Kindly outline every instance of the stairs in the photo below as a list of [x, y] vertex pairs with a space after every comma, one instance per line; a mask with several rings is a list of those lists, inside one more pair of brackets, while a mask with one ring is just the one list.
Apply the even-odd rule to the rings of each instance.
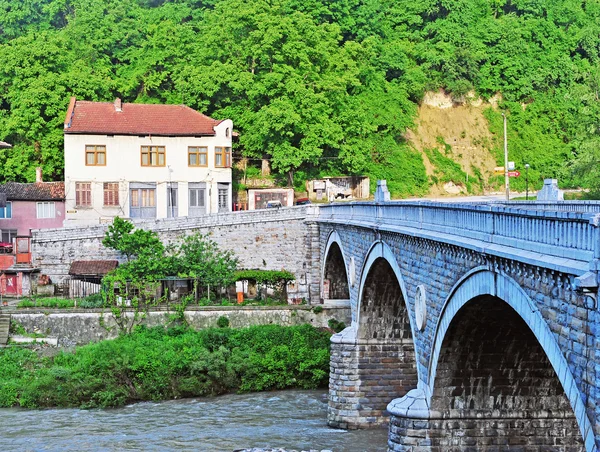
[[8, 341], [9, 333], [10, 321], [11, 315], [7, 313], [0, 312], [0, 348], [6, 345]]

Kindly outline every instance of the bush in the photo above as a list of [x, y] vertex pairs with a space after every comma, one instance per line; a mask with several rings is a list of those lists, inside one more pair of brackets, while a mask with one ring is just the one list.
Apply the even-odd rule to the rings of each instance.
[[74, 300], [55, 297], [51, 297], [47, 298], [24, 298], [18, 303], [17, 307], [35, 307], [58, 308], [70, 308], [74, 307]]
[[333, 318], [328, 321], [328, 327], [337, 333], [338, 333], [345, 329], [346, 327], [345, 323], [341, 322], [336, 319]]
[[228, 318], [224, 316], [220, 316], [217, 321], [217, 326], [220, 328], [228, 328], [230, 323]]
[[88, 296], [82, 299], [77, 302], [77, 306], [81, 308], [90, 308], [88, 309], [97, 308], [101, 308], [105, 305], [103, 296], [101, 293], [97, 293]]
[[130, 335], [77, 348], [75, 353], [63, 352], [53, 358], [40, 358], [34, 352], [14, 348], [0, 349], [0, 406], [45, 407], [53, 406], [70, 407], [114, 407], [138, 401], [214, 395], [230, 392], [296, 388], [310, 389], [327, 386], [329, 365], [329, 334], [308, 325], [289, 327], [268, 325], [243, 329], [213, 328], [196, 332], [181, 326], [172, 329], [139, 327]]

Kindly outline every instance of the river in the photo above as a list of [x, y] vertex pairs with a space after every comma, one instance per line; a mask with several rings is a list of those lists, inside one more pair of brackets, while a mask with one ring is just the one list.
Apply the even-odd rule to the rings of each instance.
[[0, 409], [0, 451], [213, 451], [225, 451], [253, 447], [266, 447], [302, 450], [315, 449], [326, 449], [336, 452], [374, 452], [387, 450], [387, 430], [346, 431], [328, 428], [326, 424], [326, 393], [322, 391], [300, 391], [294, 390], [238, 395], [234, 394], [211, 398], [189, 399], [156, 403], [140, 403], [117, 409], [103, 410], [56, 409], [44, 410]]

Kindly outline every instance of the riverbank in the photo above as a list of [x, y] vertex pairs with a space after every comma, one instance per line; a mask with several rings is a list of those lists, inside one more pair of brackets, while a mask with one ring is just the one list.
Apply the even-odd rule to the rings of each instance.
[[[350, 306], [320, 305], [315, 306], [305, 305], [285, 305], [283, 306], [188, 306], [184, 312], [182, 321], [195, 330], [216, 327], [219, 318], [226, 317], [231, 328], [243, 328], [252, 326], [276, 324], [286, 326], [309, 324], [317, 328], [327, 328], [332, 319], [350, 324], [351, 315]], [[13, 327], [17, 325], [22, 334], [41, 335], [56, 339], [59, 345], [69, 347], [118, 337], [119, 332], [114, 317], [108, 309], [92, 309], [6, 308], [1, 311], [10, 314]], [[142, 321], [147, 327], [166, 326], [178, 320], [175, 310], [153, 308]]]
[[76, 348], [71, 352], [64, 351], [53, 357], [42, 357], [34, 351], [17, 347], [9, 347], [0, 351], [0, 407], [24, 407], [28, 408], [61, 407], [99, 408], [122, 406], [139, 401], [154, 401], [216, 395], [234, 392], [247, 392], [294, 388], [305, 389], [323, 388], [327, 386], [329, 369], [329, 332], [306, 325], [286, 327], [275, 325], [266, 325], [239, 329], [225, 328], [212, 328], [194, 331], [186, 327], [165, 328], [161, 327], [141, 327], [133, 334]]

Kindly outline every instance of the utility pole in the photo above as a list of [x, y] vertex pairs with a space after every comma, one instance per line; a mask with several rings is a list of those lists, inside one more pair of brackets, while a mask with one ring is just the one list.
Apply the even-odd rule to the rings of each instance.
[[507, 119], [505, 113], [502, 113], [504, 125], [504, 163], [505, 185], [506, 201], [509, 201], [510, 197], [509, 179], [508, 170], [508, 158], [507, 135]]
[[528, 170], [530, 166], [529, 164], [525, 164], [526, 176], [525, 175], [526, 185], [526, 201], [528, 201], [529, 192], [528, 187]]

